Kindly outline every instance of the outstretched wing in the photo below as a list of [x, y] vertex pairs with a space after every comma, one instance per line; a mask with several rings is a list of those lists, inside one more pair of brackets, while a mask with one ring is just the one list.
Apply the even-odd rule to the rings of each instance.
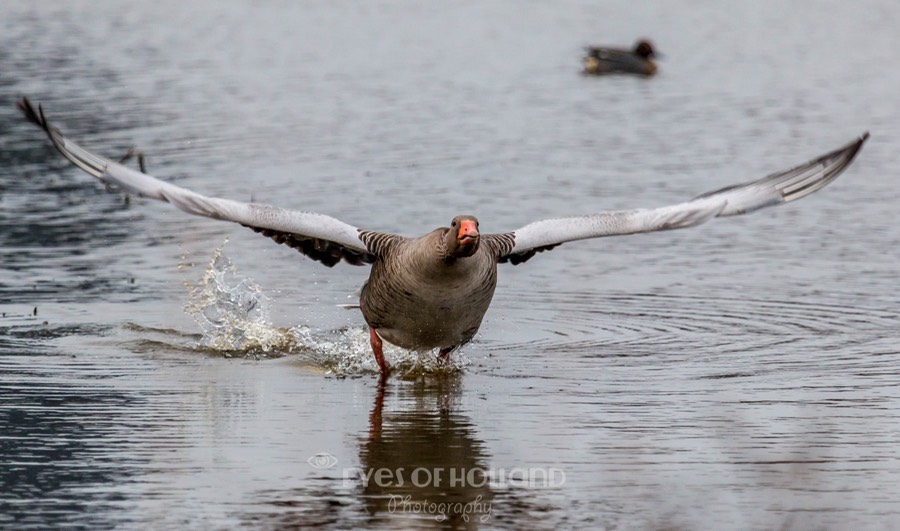
[[59, 130], [48, 122], [41, 107], [36, 111], [24, 96], [17, 104], [28, 120], [41, 127], [58, 150], [72, 163], [103, 182], [115, 184], [132, 193], [170, 203], [188, 213], [239, 223], [276, 241], [296, 249], [307, 256], [330, 267], [342, 260], [354, 265], [372, 264], [382, 247], [401, 236], [362, 230], [327, 215], [283, 209], [263, 204], [241, 202], [204, 196], [187, 189], [160, 180], [150, 175], [133, 170], [111, 160], [91, 153], [65, 137]]
[[818, 190], [834, 180], [851, 162], [870, 134], [867, 133], [845, 146], [789, 170], [775, 173], [761, 179], [708, 192], [684, 203], [658, 208], [603, 212], [585, 216], [550, 219], [535, 222], [509, 233], [484, 236], [486, 241], [498, 251], [500, 262], [521, 263], [532, 257], [535, 253], [551, 249], [565, 242], [583, 239], [692, 227], [716, 217], [744, 214], [763, 208], [797, 200]]

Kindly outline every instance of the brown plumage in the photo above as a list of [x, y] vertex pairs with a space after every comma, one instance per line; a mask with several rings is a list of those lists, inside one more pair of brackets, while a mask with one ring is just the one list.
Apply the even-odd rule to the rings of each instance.
[[372, 264], [369, 277], [361, 289], [359, 307], [370, 330], [372, 350], [383, 373], [389, 371], [389, 365], [383, 355], [381, 339], [408, 350], [421, 351], [440, 349], [440, 360], [446, 360], [449, 353], [472, 339], [476, 334], [493, 297], [497, 282], [497, 263], [523, 263], [540, 251], [551, 249], [557, 245], [544, 246], [521, 253], [513, 253], [514, 235], [510, 233], [482, 235], [478, 232], [479, 221], [473, 216], [456, 216], [447, 227], [441, 227], [421, 237], [413, 238], [371, 231], [360, 231], [359, 238], [371, 252], [357, 253], [325, 241], [299, 237], [295, 234], [248, 226], [253, 230], [296, 249], [313, 259], [331, 267], [343, 258], [352, 265]]
[[590, 46], [585, 48], [586, 55], [583, 59], [583, 73], [590, 75], [623, 74], [635, 74], [643, 76], [653, 76], [657, 71], [657, 66], [653, 59], [658, 57], [650, 41], [643, 39], [637, 42], [632, 49], [628, 50], [616, 48]]
[[419, 238], [394, 238], [385, 243], [372, 266], [370, 277], [361, 290], [360, 307], [368, 325], [388, 342], [407, 349], [421, 351], [439, 348], [446, 353], [474, 338], [491, 302], [497, 281], [497, 266], [502, 249], [493, 238], [483, 241], [477, 231], [477, 220], [471, 216], [457, 216], [449, 227], [439, 228]]

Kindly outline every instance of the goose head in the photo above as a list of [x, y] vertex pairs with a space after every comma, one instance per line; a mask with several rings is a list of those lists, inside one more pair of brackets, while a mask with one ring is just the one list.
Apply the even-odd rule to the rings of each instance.
[[454, 217], [445, 235], [445, 246], [448, 257], [455, 258], [463, 258], [473, 256], [478, 249], [480, 239], [480, 235], [478, 229], [478, 221], [474, 216], [464, 215]]

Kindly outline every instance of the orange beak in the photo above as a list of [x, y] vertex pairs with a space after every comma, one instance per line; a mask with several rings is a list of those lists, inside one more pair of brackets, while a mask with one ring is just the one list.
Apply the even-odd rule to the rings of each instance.
[[460, 243], [464, 245], [468, 245], [478, 240], [479, 234], [476, 223], [470, 220], [465, 220], [460, 222], [460, 226], [457, 237]]

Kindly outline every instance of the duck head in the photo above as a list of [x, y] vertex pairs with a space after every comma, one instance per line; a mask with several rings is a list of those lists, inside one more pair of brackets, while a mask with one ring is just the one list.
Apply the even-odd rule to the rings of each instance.
[[445, 244], [448, 258], [463, 258], [472, 256], [478, 249], [480, 239], [480, 235], [478, 229], [478, 221], [474, 216], [464, 215], [454, 217], [445, 236]]
[[639, 56], [647, 59], [656, 57], [655, 51], [651, 43], [647, 40], [641, 40], [636, 43], [634, 49], [634, 53]]

